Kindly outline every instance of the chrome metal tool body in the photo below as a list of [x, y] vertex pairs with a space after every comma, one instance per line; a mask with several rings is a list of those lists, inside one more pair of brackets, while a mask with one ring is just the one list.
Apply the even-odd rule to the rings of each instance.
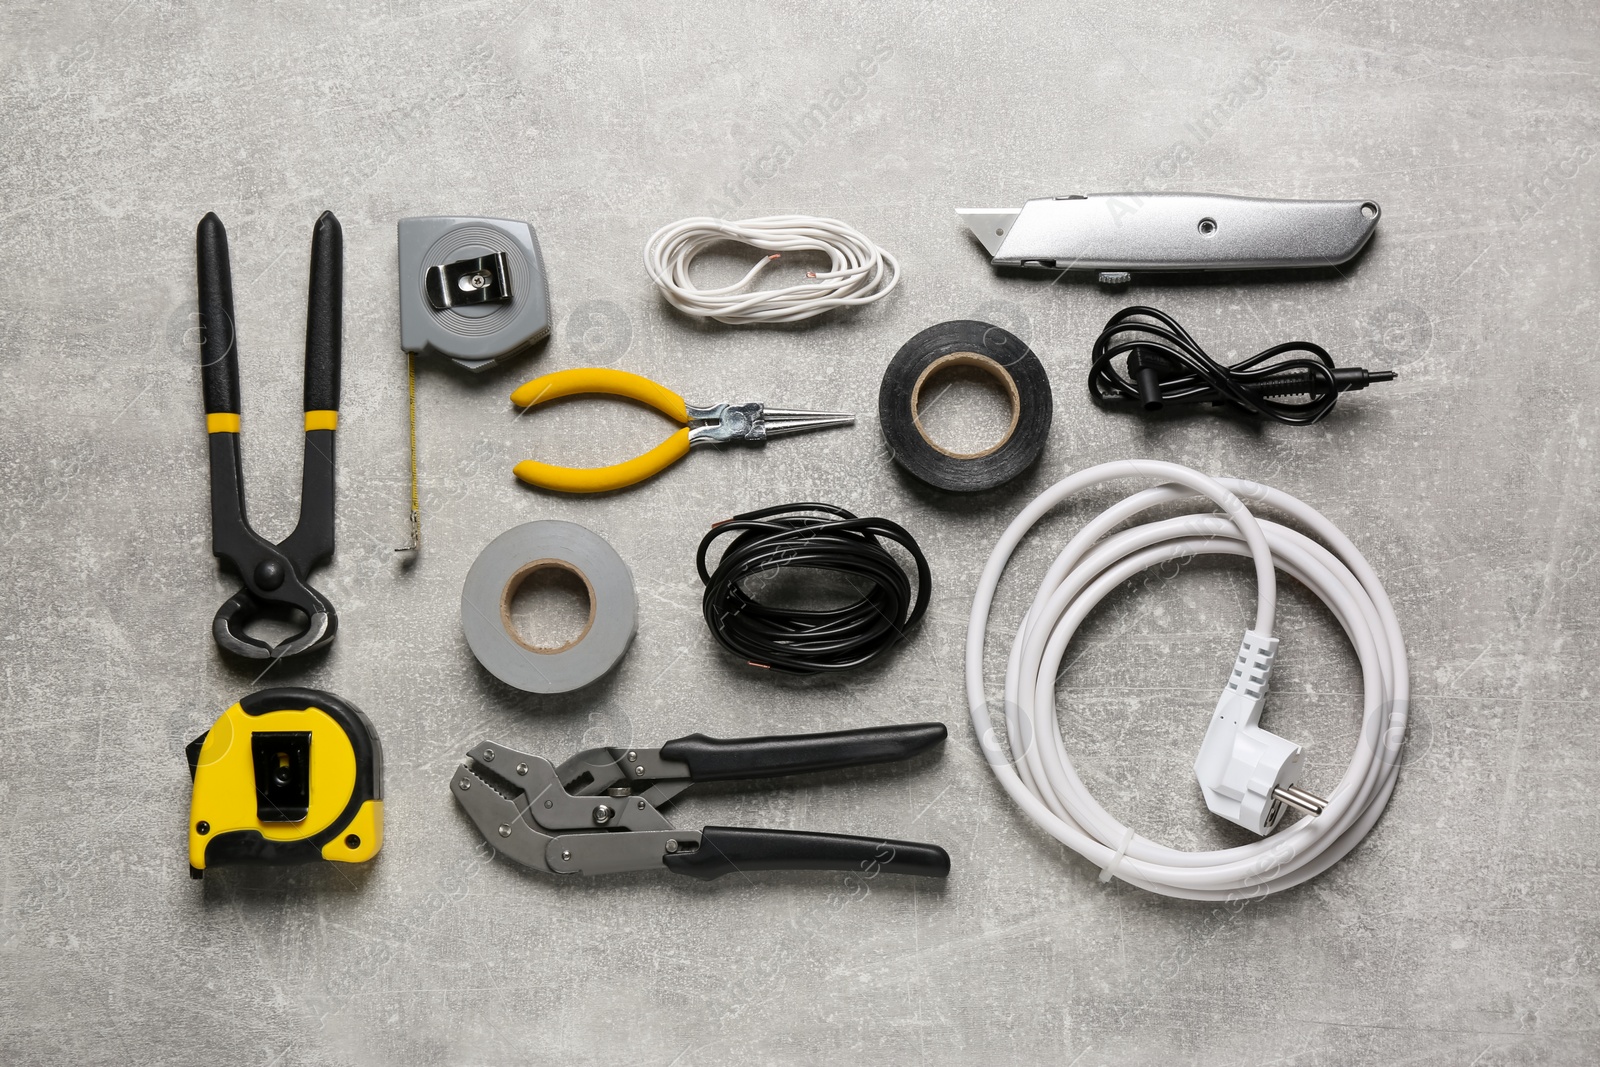
[[1032, 198], [1019, 209], [958, 209], [959, 214], [991, 255], [993, 265], [1098, 272], [1103, 283], [1125, 283], [1133, 272], [1176, 272], [1323, 267], [1340, 265], [1352, 259], [1372, 237], [1381, 211], [1371, 200], [1280, 200], [1217, 194], [1165, 193], [1118, 193]]
[[665, 869], [705, 880], [742, 870], [829, 870], [947, 876], [950, 858], [939, 846], [878, 838], [799, 831], [707, 826], [699, 830], [675, 829], [659, 809], [695, 783], [773, 777], [907, 759], [943, 741], [948, 733], [941, 723], [922, 723], [815, 734], [721, 740], [694, 733], [654, 748], [599, 747], [581, 752], [557, 766], [543, 758], [484, 741], [467, 752], [471, 761], [452, 774], [452, 793], [493, 849], [516, 862], [548, 873], [589, 875]]

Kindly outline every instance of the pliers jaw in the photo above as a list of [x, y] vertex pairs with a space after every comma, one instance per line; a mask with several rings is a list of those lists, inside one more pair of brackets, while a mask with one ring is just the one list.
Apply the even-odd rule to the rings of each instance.
[[215, 642], [226, 651], [244, 658], [271, 660], [312, 651], [331, 642], [337, 632], [338, 622], [333, 607], [310, 587], [302, 586], [305, 598], [311, 605], [310, 611], [296, 603], [280, 599], [277, 604], [287, 603], [303, 612], [307, 620], [302, 632], [273, 646], [244, 632], [247, 627], [268, 609], [248, 588], [240, 590], [220, 607], [213, 619], [212, 630]]
[[690, 431], [690, 445], [731, 443], [736, 441], [758, 446], [773, 436], [853, 424], [854, 414], [769, 408], [761, 403], [723, 403], [707, 407], [686, 406]]
[[507, 858], [548, 873], [606, 873], [651, 868], [667, 851], [690, 850], [699, 839], [693, 831], [675, 831], [650, 800], [633, 796], [574, 796], [563, 788], [556, 768], [548, 760], [486, 741], [474, 747], [452, 780], [452, 793], [489, 845]]
[[[494, 850], [519, 863], [542, 871], [553, 873], [546, 857], [551, 836], [540, 831], [527, 810], [531, 800], [526, 793], [479, 759], [458, 767], [452, 781], [452, 794], [484, 839]], [[527, 760], [537, 758], [505, 750], [505, 758], [519, 760], [521, 766], [527, 766]], [[497, 748], [486, 743], [477, 749], [497, 752]]]

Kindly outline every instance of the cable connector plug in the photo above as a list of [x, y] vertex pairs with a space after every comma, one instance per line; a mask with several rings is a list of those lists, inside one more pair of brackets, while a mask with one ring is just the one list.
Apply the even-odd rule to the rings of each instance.
[[1210, 811], [1255, 833], [1265, 835], [1275, 827], [1287, 805], [1313, 816], [1320, 814], [1328, 802], [1296, 787], [1302, 768], [1302, 747], [1259, 727], [1278, 639], [1246, 630], [1232, 674], [1221, 695], [1195, 764], [1195, 773]]
[[[1298, 426], [1315, 423], [1331, 412], [1341, 394], [1396, 380], [1395, 371], [1336, 366], [1326, 349], [1312, 342], [1294, 341], [1278, 344], [1233, 364], [1218, 363], [1169, 315], [1154, 308], [1134, 306], [1114, 314], [1093, 345], [1088, 383], [1092, 401], [1107, 408], [1135, 404], [1147, 412], [1170, 406], [1204, 404], [1229, 405], [1255, 415]], [[1126, 375], [1117, 369], [1115, 359], [1126, 356]]]

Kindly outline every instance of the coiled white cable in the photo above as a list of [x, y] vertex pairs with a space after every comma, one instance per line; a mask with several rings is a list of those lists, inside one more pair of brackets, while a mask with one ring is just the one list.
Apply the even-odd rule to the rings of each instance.
[[[1104, 871], [1145, 889], [1168, 896], [1206, 900], [1255, 898], [1296, 885], [1326, 870], [1355, 847], [1380, 817], [1396, 782], [1410, 694], [1406, 653], [1394, 611], [1374, 571], [1353, 545], [1327, 518], [1292, 496], [1253, 482], [1209, 477], [1179, 465], [1156, 461], [1119, 461], [1084, 469], [1043, 492], [1020, 513], [1000, 538], [980, 578], [969, 621], [966, 673], [970, 713], [981, 747], [1000, 783], [1023, 810], [1047, 832]], [[1336, 616], [1355, 648], [1364, 676], [1363, 719], [1355, 753], [1322, 814], [1245, 845], [1202, 853], [1177, 850], [1140, 836], [1110, 816], [1087, 791], [1064, 749], [1056, 717], [1056, 679], [1067, 645], [1084, 619], [1103, 597], [1131, 577], [1163, 561], [1211, 553], [1251, 556], [1254, 560], [1258, 592], [1255, 632], [1271, 635], [1276, 600], [1275, 567], [1314, 591]], [[1017, 545], [1044, 514], [1075, 493], [1123, 477], [1159, 483], [1118, 502], [1076, 533], [1051, 565], [1019, 627], [1009, 656], [1004, 691], [1007, 746], [996, 738], [983, 676], [984, 635], [997, 585]], [[1197, 497], [1213, 502], [1222, 513], [1193, 514], [1112, 530], [1150, 508]], [[1317, 536], [1323, 544], [1287, 527], [1252, 516], [1243, 500], [1282, 511]]]
[[[688, 218], [661, 228], [649, 239], [644, 255], [645, 268], [671, 304], [687, 315], [733, 324], [798, 322], [837, 307], [870, 304], [887, 295], [897, 285], [899, 273], [897, 260], [855, 228], [839, 220], [795, 215], [784, 215], [733, 221], [704, 217]], [[722, 241], [740, 242], [774, 253], [761, 259], [740, 281], [717, 289], [699, 289], [690, 278], [690, 265], [705, 249]], [[746, 287], [783, 252], [822, 251], [830, 256], [830, 270], [808, 273], [806, 283], [776, 289], [747, 292]]]

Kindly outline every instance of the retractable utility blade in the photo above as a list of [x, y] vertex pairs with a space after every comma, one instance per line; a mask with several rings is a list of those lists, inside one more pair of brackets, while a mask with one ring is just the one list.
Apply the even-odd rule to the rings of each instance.
[[1019, 209], [958, 209], [958, 213], [988, 251], [994, 265], [1072, 271], [1095, 271], [1106, 284], [1126, 283], [1133, 272], [1195, 272], [1340, 266], [1356, 256], [1374, 233], [1381, 210], [1372, 200], [1281, 200], [1218, 194], [1168, 193], [1115, 193], [1032, 198]]

